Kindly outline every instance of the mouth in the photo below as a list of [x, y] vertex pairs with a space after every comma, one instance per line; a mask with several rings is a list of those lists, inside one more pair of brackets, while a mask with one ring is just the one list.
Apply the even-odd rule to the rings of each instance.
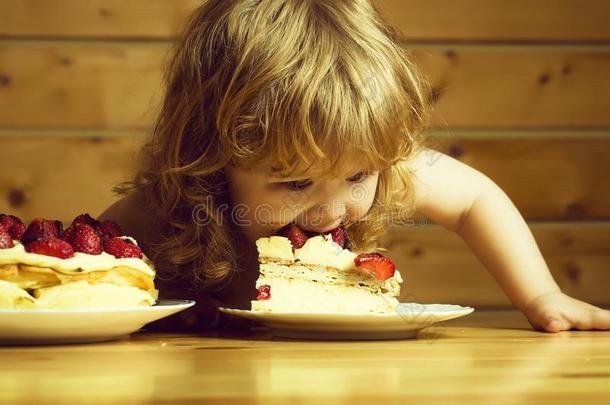
[[338, 227], [343, 225], [344, 226], [343, 222], [344, 218], [339, 218], [341, 219], [337, 221], [330, 225], [324, 227], [312, 228], [303, 228], [302, 227], [303, 231], [310, 233], [317, 234], [327, 233]]

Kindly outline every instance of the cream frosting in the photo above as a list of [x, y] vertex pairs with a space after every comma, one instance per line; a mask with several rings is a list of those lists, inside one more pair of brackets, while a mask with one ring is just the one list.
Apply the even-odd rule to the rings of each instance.
[[0, 309], [31, 309], [36, 308], [36, 300], [23, 289], [10, 282], [0, 280]]
[[289, 239], [279, 236], [273, 236], [266, 238], [260, 238], [255, 241], [259, 256], [275, 258], [291, 261], [295, 260], [292, 249], [292, 245]]
[[96, 308], [110, 308], [127, 307], [145, 305], [153, 305], [156, 299], [149, 293], [136, 287], [124, 285], [120, 286], [112, 284], [104, 283], [91, 284], [85, 281], [77, 281], [55, 286], [34, 290], [34, 294], [36, 298], [36, 305], [41, 308], [50, 309]]
[[266, 300], [257, 300], [251, 301], [251, 310], [260, 311], [311, 313], [385, 313], [394, 311], [399, 301], [390, 294], [376, 294], [367, 289], [355, 286], [318, 283], [296, 278], [279, 278], [262, 276], [256, 282], [257, 289], [260, 285], [270, 285], [270, 298]]
[[[332, 236], [329, 232], [328, 234], [317, 235], [308, 239], [301, 248], [295, 249], [293, 254], [291, 241], [288, 238], [280, 236], [273, 236], [265, 238], [259, 238], [256, 242], [259, 257], [268, 258], [275, 258], [295, 262], [297, 261], [303, 264], [308, 264], [333, 267], [345, 271], [359, 268], [354, 263], [357, 254], [347, 249], [343, 249], [340, 245], [333, 241]], [[403, 280], [398, 270], [396, 270], [393, 276], [400, 284]]]
[[292, 244], [288, 238], [280, 236], [273, 236], [266, 238], [259, 238], [256, 242], [258, 252], [260, 257], [283, 259], [293, 262], [297, 260], [306, 264], [314, 264], [335, 267], [344, 270], [350, 269], [355, 267], [353, 260], [357, 255], [350, 251], [343, 248], [332, 240], [331, 234], [319, 235], [309, 238], [301, 248], [295, 249], [293, 254]]
[[135, 258], [117, 258], [103, 251], [100, 255], [93, 255], [77, 252], [71, 258], [65, 259], [33, 253], [28, 253], [20, 242], [15, 240], [12, 248], [4, 249], [0, 249], [0, 265], [20, 263], [35, 266], [52, 268], [57, 271], [71, 274], [76, 272], [81, 273], [103, 270], [107, 270], [116, 266], [123, 266], [138, 270], [152, 277], [155, 275], [155, 271], [149, 264], [150, 260], [143, 255], [143, 259]]

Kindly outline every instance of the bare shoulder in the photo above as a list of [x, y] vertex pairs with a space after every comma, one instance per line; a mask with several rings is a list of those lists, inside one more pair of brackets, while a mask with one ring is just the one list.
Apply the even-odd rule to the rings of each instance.
[[126, 235], [133, 236], [144, 249], [151, 241], [155, 240], [158, 235], [156, 234], [157, 230], [152, 219], [154, 216], [151, 209], [146, 202], [144, 197], [140, 191], [136, 191], [120, 199], [107, 208], [99, 217], [100, 220], [112, 220], [118, 224]]
[[411, 174], [415, 195], [416, 215], [422, 215], [451, 230], [457, 230], [463, 214], [468, 210], [479, 195], [488, 187], [494, 183], [482, 173], [460, 161], [439, 151], [428, 148], [423, 148], [411, 159], [404, 162], [405, 167]]

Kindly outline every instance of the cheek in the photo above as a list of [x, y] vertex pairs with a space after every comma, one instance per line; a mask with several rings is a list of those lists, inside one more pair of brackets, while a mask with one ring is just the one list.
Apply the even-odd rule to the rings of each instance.
[[349, 217], [354, 221], [359, 219], [368, 213], [374, 201], [377, 185], [377, 178], [372, 181], [368, 181], [363, 183], [355, 184], [352, 186], [349, 192], [349, 204], [347, 208], [348, 209]]
[[272, 235], [279, 229], [294, 219], [302, 209], [299, 209], [300, 205], [289, 192], [262, 185], [256, 189], [249, 187], [243, 187], [238, 192], [232, 193], [232, 202], [231, 213], [232, 219], [237, 225], [249, 228], [247, 232], [259, 237]]

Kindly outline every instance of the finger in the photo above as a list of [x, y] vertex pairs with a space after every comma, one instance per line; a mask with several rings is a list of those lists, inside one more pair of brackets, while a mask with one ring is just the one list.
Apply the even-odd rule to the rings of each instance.
[[602, 309], [597, 309], [599, 310], [593, 311], [593, 328], [600, 330], [610, 330], [610, 311]]
[[528, 318], [529, 323], [535, 330], [543, 332], [549, 332], [554, 333], [570, 329], [572, 325], [569, 321], [559, 314], [554, 312], [542, 314], [538, 314], [531, 318]]
[[549, 332], [554, 333], [562, 331], [567, 330], [570, 328], [570, 324], [564, 320], [563, 319], [555, 318], [548, 318], [545, 323], [544, 327], [545, 331]]
[[595, 307], [595, 309], [585, 310], [583, 316], [581, 316], [576, 319], [572, 320], [574, 327], [580, 330], [591, 330], [595, 329], [600, 330], [610, 330], [610, 311]]

